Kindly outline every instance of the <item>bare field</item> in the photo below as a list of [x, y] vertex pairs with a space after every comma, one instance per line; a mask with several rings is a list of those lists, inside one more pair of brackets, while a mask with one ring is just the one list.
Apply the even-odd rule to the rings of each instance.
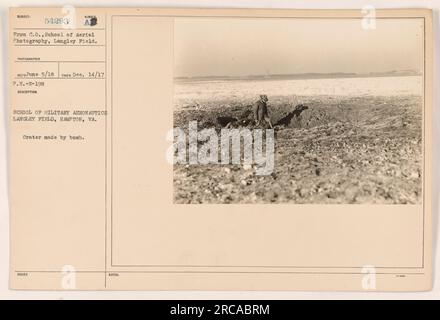
[[[174, 169], [174, 203], [299, 203], [303, 204], [346, 203], [417, 204], [422, 201], [422, 96], [392, 91], [388, 97], [353, 93], [342, 95], [271, 95], [269, 90], [264, 92], [269, 98], [269, 113], [275, 128], [275, 170], [270, 176], [256, 176], [253, 168], [239, 165], [191, 165], [175, 164]], [[222, 125], [217, 120], [221, 115], [241, 120], [234, 127], [252, 128], [252, 103], [259, 97], [251, 93], [244, 95], [226, 93], [212, 98], [205, 98], [195, 95], [186, 100], [177, 100], [174, 115], [174, 126], [186, 129], [190, 120], [197, 120], [200, 128], [214, 127], [221, 130]], [[299, 113], [293, 113], [295, 106], [301, 103], [309, 107]]]

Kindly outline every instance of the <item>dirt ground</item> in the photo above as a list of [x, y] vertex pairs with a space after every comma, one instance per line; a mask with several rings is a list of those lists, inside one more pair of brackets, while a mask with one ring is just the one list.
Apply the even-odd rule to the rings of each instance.
[[[339, 96], [269, 97], [269, 113], [275, 128], [275, 170], [270, 176], [257, 176], [253, 167], [238, 165], [195, 165], [175, 164], [174, 169], [174, 203], [289, 203], [312, 204], [335, 203], [371, 203], [392, 204], [421, 203], [422, 197], [422, 101], [420, 96], [407, 96], [387, 97], [361, 96], [355, 97]], [[219, 131], [222, 126], [217, 117], [226, 116], [238, 119], [234, 126], [252, 128], [251, 100], [235, 102], [231, 100], [201, 101], [193, 105], [187, 105], [174, 111], [174, 126], [186, 129], [190, 120], [197, 120], [200, 128], [216, 127]], [[299, 114], [291, 115], [296, 106], [301, 103], [309, 107]]]

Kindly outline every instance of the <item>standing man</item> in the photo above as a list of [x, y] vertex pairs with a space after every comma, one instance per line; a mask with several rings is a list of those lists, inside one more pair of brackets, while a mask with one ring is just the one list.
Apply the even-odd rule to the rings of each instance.
[[254, 116], [256, 124], [258, 127], [260, 125], [262, 121], [265, 121], [269, 123], [270, 127], [270, 128], [274, 129], [273, 128], [269, 115], [268, 114], [267, 100], [268, 101], [267, 95], [260, 95], [260, 99], [254, 104]]

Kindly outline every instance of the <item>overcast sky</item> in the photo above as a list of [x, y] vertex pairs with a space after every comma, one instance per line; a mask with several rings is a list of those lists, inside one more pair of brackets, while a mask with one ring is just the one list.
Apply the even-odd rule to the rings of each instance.
[[238, 76], [268, 74], [315, 73], [331, 73], [335, 72], [354, 73], [381, 72], [393, 70], [411, 70], [422, 71], [423, 61], [423, 19], [378, 19], [375, 30], [362, 30], [360, 19], [269, 19], [193, 18], [191, 19], [176, 19], [174, 32], [175, 76]]

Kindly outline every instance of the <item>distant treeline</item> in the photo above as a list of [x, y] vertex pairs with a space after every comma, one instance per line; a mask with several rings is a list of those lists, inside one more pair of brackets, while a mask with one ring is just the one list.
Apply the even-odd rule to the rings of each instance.
[[250, 80], [267, 80], [300, 79], [315, 79], [338, 78], [351, 78], [374, 77], [384, 77], [407, 76], [418, 76], [422, 74], [418, 71], [410, 70], [400, 70], [398, 71], [379, 72], [361, 73], [312, 73], [290, 74], [257, 75], [237, 76], [206, 76], [184, 77], [175, 77], [174, 79], [177, 81], [217, 81]]

